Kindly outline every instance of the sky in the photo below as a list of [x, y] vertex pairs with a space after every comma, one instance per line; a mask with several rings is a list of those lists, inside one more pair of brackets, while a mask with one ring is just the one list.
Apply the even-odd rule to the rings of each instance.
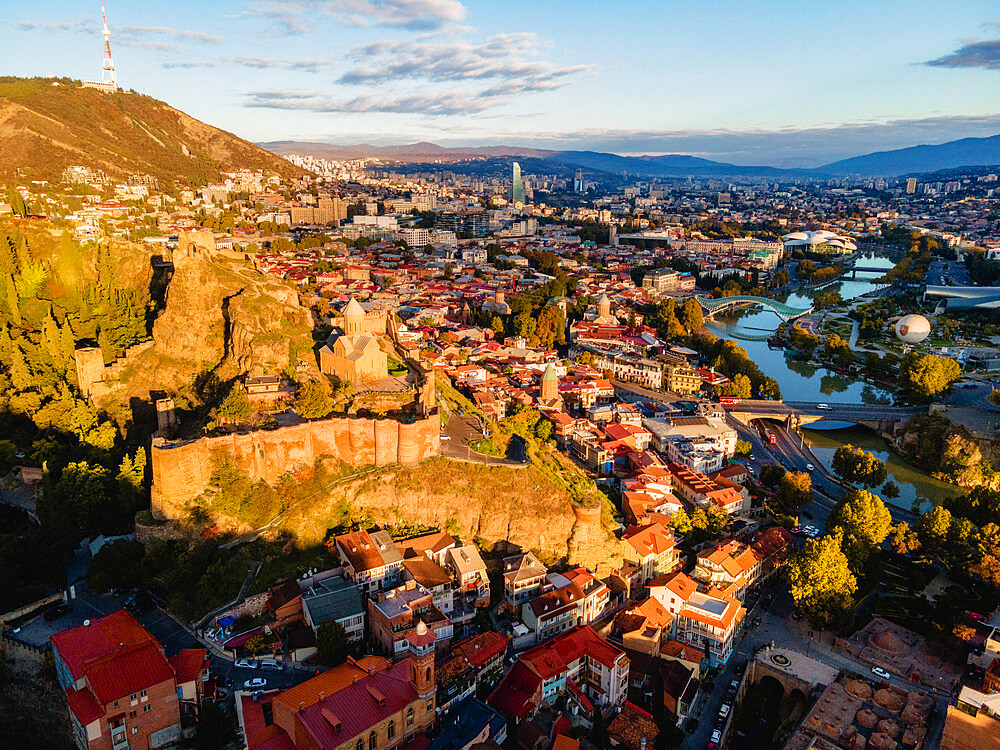
[[[797, 0], [600, 0], [160, 0], [106, 0], [119, 84], [165, 101], [195, 117], [252, 141], [305, 140], [341, 144], [398, 144], [424, 140], [444, 145], [506, 145], [610, 151], [625, 154], [685, 153], [733, 163], [807, 167], [872, 151], [1000, 133], [1000, 5], [994, 0], [828, 0], [822, 3]], [[101, 73], [100, 0], [36, 0], [11, 6], [0, 22], [0, 75], [96, 77]]]

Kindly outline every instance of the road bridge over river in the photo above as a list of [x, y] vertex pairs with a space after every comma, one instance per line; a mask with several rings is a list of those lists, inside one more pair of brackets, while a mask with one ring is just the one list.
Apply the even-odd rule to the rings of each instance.
[[869, 427], [879, 432], [888, 432], [891, 425], [928, 412], [928, 406], [901, 407], [875, 404], [829, 403], [820, 408], [820, 402], [777, 401], [763, 400], [744, 400], [737, 404], [726, 407], [730, 417], [746, 425], [755, 419], [774, 419], [790, 427], [795, 427], [820, 421], [847, 422]]

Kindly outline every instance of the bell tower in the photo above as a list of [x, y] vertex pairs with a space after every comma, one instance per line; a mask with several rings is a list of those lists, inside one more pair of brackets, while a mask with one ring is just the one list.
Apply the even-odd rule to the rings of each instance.
[[420, 698], [426, 698], [432, 695], [436, 690], [436, 685], [434, 671], [435, 649], [435, 633], [429, 630], [421, 619], [416, 626], [415, 633], [408, 638], [410, 645], [410, 650], [408, 658], [410, 666], [410, 684]]

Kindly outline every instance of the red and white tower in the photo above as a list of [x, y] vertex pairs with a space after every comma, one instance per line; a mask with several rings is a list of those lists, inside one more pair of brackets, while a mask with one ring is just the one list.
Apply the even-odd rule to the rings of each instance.
[[100, 81], [83, 81], [83, 88], [92, 88], [107, 92], [114, 92], [118, 91], [116, 72], [112, 56], [110, 44], [110, 32], [108, 26], [104, 0], [101, 1], [104, 45], [102, 73]]
[[107, 23], [107, 18], [104, 4], [104, 0], [101, 1], [104, 44], [104, 54], [102, 74], [102, 83], [110, 84], [110, 88], [117, 89], [117, 84], [115, 67], [113, 61], [110, 44], [110, 32]]

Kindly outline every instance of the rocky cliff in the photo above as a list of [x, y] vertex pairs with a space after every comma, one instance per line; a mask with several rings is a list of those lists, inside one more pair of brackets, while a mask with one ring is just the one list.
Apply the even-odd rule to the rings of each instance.
[[602, 525], [599, 505], [592, 512], [575, 505], [567, 489], [549, 475], [533, 466], [523, 469], [452, 462], [442, 457], [412, 467], [387, 469], [343, 483], [322, 498], [291, 510], [281, 526], [308, 542], [322, 541], [327, 531], [327, 519], [334, 518], [345, 502], [378, 523], [391, 524], [401, 521], [443, 527], [457, 527], [459, 536], [500, 552], [531, 549], [551, 563], [564, 558], [572, 564], [585, 565], [603, 576], [621, 564], [621, 543]]
[[277, 374], [296, 367], [315, 375], [317, 371], [312, 349], [312, 321], [310, 312], [299, 304], [296, 290], [287, 284], [261, 274], [248, 261], [215, 252], [211, 232], [194, 232], [181, 235], [178, 249], [172, 254], [173, 272], [167, 288], [165, 306], [153, 324], [153, 345], [123, 376], [115, 395], [146, 397], [151, 389], [176, 392], [188, 387], [199, 373], [212, 370], [222, 381], [247, 374]]

